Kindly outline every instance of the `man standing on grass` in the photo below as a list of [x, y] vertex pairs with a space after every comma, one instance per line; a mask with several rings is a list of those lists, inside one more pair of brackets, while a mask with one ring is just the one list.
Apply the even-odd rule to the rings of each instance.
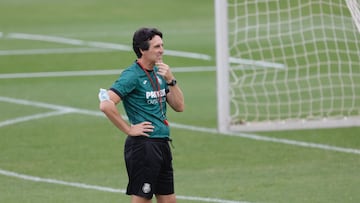
[[[134, 33], [133, 38], [133, 49], [137, 56], [137, 60], [121, 73], [120, 77], [115, 81], [109, 90], [101, 90], [99, 94], [100, 104], [100, 109], [115, 126], [127, 135], [124, 151], [124, 155], [129, 181], [127, 188], [127, 194], [131, 196], [131, 203], [150, 203], [154, 193], [158, 203], [176, 203], [176, 199], [174, 189], [174, 180], [172, 162], [172, 155], [169, 145], [170, 137], [169, 124], [166, 115], [166, 105], [169, 104], [171, 108], [178, 112], [184, 111], [184, 99], [183, 94], [174, 77], [169, 66], [162, 61], [162, 56], [164, 51], [162, 37], [162, 33], [158, 30], [154, 28], [141, 28]], [[124, 108], [129, 119], [130, 125], [122, 118], [115, 105], [122, 101]]]

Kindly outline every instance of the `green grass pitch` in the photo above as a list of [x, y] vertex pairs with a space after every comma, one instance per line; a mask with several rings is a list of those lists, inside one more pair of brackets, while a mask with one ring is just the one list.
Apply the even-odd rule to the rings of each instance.
[[[203, 54], [212, 58], [208, 60], [168, 55], [163, 58], [174, 68], [183, 67], [188, 71], [174, 73], [185, 94], [186, 109], [183, 113], [167, 112], [173, 125], [172, 129], [176, 192], [179, 203], [212, 202], [226, 202], [230, 203], [249, 202], [281, 203], [326, 202], [360, 202], [359, 188], [360, 184], [360, 128], [349, 128], [272, 132], [229, 136], [216, 133], [216, 74], [211, 70], [191, 72], [194, 67], [211, 67], [215, 66], [214, 10], [212, 1], [172, 0], [135, 1], [115, 0], [98, 1], [94, 0], [62, 1], [28, 0], [1, 0], [0, 8], [0, 202], [13, 203], [61, 203], [65, 202], [94, 203], [129, 202], [129, 197], [123, 194], [127, 181], [123, 158], [123, 143], [126, 136], [119, 131], [99, 112], [97, 95], [99, 88], [108, 88], [116, 78], [116, 74], [100, 74], [105, 70], [120, 70], [135, 60], [135, 56], [131, 51], [111, 50], [93, 46], [95, 42], [130, 46], [133, 32], [141, 26], [157, 27], [164, 32], [165, 49], [170, 50]], [[56, 72], [67, 73], [74, 72], [57, 77], [43, 75]], [[88, 70], [99, 74], [76, 75], [76, 71], [83, 74]], [[48, 37], [47, 41], [35, 40], [36, 36]], [[18, 73], [26, 73], [20, 78]]]

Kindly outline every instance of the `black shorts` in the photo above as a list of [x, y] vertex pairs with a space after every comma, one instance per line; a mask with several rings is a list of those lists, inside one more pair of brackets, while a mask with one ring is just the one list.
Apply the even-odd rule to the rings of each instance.
[[169, 144], [169, 139], [157, 138], [150, 138], [142, 136], [134, 137], [128, 136], [125, 143], [124, 155], [129, 181], [126, 194], [139, 196], [150, 200], [154, 194], [159, 195], [165, 195], [174, 194], [174, 180], [172, 162], [172, 156]]

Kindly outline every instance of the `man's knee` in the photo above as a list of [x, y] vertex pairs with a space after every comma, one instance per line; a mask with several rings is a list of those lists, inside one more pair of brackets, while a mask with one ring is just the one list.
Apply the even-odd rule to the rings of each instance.
[[176, 203], [176, 198], [175, 194], [170, 194], [172, 195], [156, 195], [157, 203]]
[[132, 195], [131, 198], [131, 203], [151, 203], [151, 200], [138, 196], [134, 195]]

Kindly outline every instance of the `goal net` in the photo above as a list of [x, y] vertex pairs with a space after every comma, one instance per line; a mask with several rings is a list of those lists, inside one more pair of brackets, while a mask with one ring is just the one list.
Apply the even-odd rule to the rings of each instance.
[[246, 0], [215, 0], [216, 27], [218, 110], [218, 125], [219, 131], [237, 130], [244, 131], [251, 131], [350, 126], [360, 126], [360, 0], [258, 0], [254, 1]]

